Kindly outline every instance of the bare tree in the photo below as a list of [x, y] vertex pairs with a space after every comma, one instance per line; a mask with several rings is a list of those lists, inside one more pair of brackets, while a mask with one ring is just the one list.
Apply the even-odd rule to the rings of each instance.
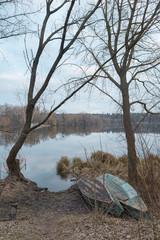
[[[101, 72], [96, 76], [95, 81], [91, 83], [98, 89], [109, 97], [122, 109], [124, 126], [127, 143], [128, 157], [128, 175], [130, 183], [135, 184], [137, 181], [137, 165], [138, 163], [135, 144], [135, 138], [131, 123], [131, 118], [130, 114], [134, 106], [137, 104], [143, 105], [146, 111], [153, 108], [153, 106], [158, 106], [155, 103], [155, 97], [159, 97], [159, 79], [160, 71], [159, 66], [160, 60], [159, 33], [160, 1], [154, 0], [114, 0], [110, 1], [104, 0], [102, 6], [101, 11], [98, 15], [94, 25], [90, 26], [90, 38], [92, 38], [92, 42], [87, 42], [88, 35], [81, 39], [81, 43], [87, 53], [85, 56], [90, 66], [96, 65], [101, 66]], [[110, 56], [113, 60], [102, 66], [103, 61]], [[112, 86], [110, 92], [108, 89], [108, 82]]]
[[[81, 3], [75, 0], [66, 0], [60, 1], [46, 0], [46, 6], [44, 16], [41, 27], [38, 27], [38, 33], [37, 31], [38, 38], [37, 49], [34, 54], [31, 50], [31, 61], [26, 50], [26, 60], [28, 60], [28, 69], [30, 72], [30, 77], [28, 91], [28, 95], [26, 111], [26, 118], [24, 126], [22, 131], [17, 141], [11, 149], [7, 159], [7, 163], [9, 171], [9, 175], [12, 176], [12, 175], [16, 176], [20, 179], [24, 179], [23, 175], [21, 174], [19, 166], [19, 162], [16, 158], [17, 154], [23, 145], [27, 136], [29, 132], [36, 128], [42, 124], [48, 119], [50, 115], [62, 105], [78, 91], [87, 81], [85, 82], [60, 102], [57, 106], [53, 108], [46, 117], [40, 123], [35, 126], [31, 126], [32, 120], [33, 112], [36, 105], [38, 101], [45, 92], [51, 80], [53, 80], [52, 77], [55, 72], [62, 63], [62, 59], [70, 50], [70, 56], [72, 51], [74, 51], [74, 44], [77, 39], [82, 31], [87, 25], [88, 21], [100, 5], [102, 0], [95, 1], [95, 4], [85, 4], [85, 8], [81, 4]], [[52, 62], [48, 65], [50, 66], [38, 90], [36, 84], [38, 80], [38, 73], [41, 59], [43, 59], [46, 50], [48, 46], [52, 46]], [[58, 17], [58, 20], [53, 17], [62, 16], [63, 14], [63, 23], [60, 22]], [[52, 24], [52, 31], [49, 30]], [[81, 7], [83, 7], [83, 11], [80, 11]]]
[[3, 0], [5, 1], [0, 1], [0, 40], [1, 40], [12, 37], [23, 35], [27, 33], [27, 32], [31, 32], [31, 30], [29, 24], [29, 19], [27, 18], [31, 17], [31, 15], [35, 14], [38, 10], [33, 12], [33, 11], [30, 6], [32, 5], [32, 0], [27, 1], [25, 0], [20, 1], [18, 0]]

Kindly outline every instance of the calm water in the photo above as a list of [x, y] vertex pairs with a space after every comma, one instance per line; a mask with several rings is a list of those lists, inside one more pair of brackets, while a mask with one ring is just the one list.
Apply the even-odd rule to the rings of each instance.
[[[40, 132], [30, 137], [27, 142], [23, 147], [20, 152], [20, 156], [26, 158], [26, 167], [23, 167], [22, 171], [25, 177], [30, 179], [38, 184], [39, 187], [47, 187], [51, 191], [58, 191], [63, 190], [69, 187], [72, 183], [68, 180], [66, 181], [61, 179], [56, 173], [56, 163], [62, 156], [66, 156], [72, 159], [74, 157], [79, 157], [85, 160], [86, 156], [90, 156], [91, 153], [95, 151], [100, 150], [106, 151], [115, 155], [116, 156], [120, 156], [126, 153], [126, 144], [124, 140], [124, 133], [92, 133], [87, 135], [83, 134], [79, 135], [75, 134], [68, 135], [58, 134], [55, 135], [49, 131], [44, 134], [44, 129], [42, 135]], [[0, 160], [1, 178], [4, 178], [6, 176], [5, 165], [5, 159], [9, 150], [13, 144], [12, 140], [8, 137], [5, 137], [2, 142], [3, 136], [0, 136], [1, 140], [0, 145]], [[152, 146], [152, 151], [157, 151], [159, 144], [160, 139], [159, 135], [147, 134], [149, 135], [142, 135], [146, 142], [151, 148]], [[137, 141], [137, 145], [139, 146], [139, 152], [143, 153], [140, 149], [140, 141]]]

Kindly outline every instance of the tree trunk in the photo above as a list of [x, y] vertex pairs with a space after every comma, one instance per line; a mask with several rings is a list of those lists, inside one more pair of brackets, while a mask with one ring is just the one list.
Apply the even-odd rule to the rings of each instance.
[[9, 172], [9, 176], [17, 176], [19, 180], [20, 179], [24, 177], [23, 176], [21, 172], [20, 171], [20, 167], [19, 165], [20, 163], [18, 159], [16, 159], [16, 157], [22, 146], [25, 141], [25, 140], [27, 136], [23, 131], [22, 132], [17, 141], [14, 145], [10, 151], [10, 152], [6, 161], [7, 163], [8, 168]]
[[34, 106], [29, 104], [26, 110], [26, 122], [20, 135], [18, 139], [10, 151], [6, 161], [7, 163], [8, 168], [9, 172], [9, 176], [15, 176], [19, 178], [17, 179], [24, 179], [23, 174], [21, 172], [20, 168], [20, 164], [19, 159], [16, 159], [16, 157], [18, 153], [23, 145], [26, 139], [30, 129], [33, 112]]
[[130, 107], [128, 89], [128, 85], [125, 78], [123, 79], [122, 80], [121, 88], [122, 92], [122, 97], [123, 105], [122, 103], [123, 113], [123, 120], [125, 133], [127, 142], [128, 158], [128, 182], [134, 186], [136, 185], [138, 180], [137, 167], [137, 163], [138, 161], [136, 153], [135, 140], [134, 132], [132, 129], [132, 127], [130, 115]]

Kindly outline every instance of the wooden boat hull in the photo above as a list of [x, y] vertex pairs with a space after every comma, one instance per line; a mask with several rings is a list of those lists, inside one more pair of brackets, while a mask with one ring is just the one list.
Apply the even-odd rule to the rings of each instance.
[[110, 191], [104, 187], [104, 185], [98, 180], [96, 179], [82, 178], [78, 181], [78, 185], [81, 192], [86, 201], [92, 206], [97, 206], [97, 207], [102, 209], [106, 212], [113, 214], [119, 217], [124, 210], [123, 208], [113, 193], [110, 193]]
[[123, 180], [117, 177], [110, 174], [105, 174], [97, 178], [99, 180], [104, 184], [105, 188], [110, 190], [116, 196], [123, 207], [125, 212], [132, 216], [133, 217], [138, 220], [139, 219], [142, 217], [146, 217], [150, 218], [150, 216], [147, 207], [140, 196], [132, 186]]

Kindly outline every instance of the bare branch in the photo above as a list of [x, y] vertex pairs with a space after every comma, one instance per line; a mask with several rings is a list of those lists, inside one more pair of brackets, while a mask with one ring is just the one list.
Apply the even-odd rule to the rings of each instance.
[[70, 7], [67, 14], [65, 21], [64, 28], [62, 36], [61, 46], [60, 47], [60, 51], [63, 51], [64, 47], [64, 43], [65, 41], [66, 35], [68, 24], [69, 19], [73, 8], [75, 3], [75, 0], [72, 0], [71, 3]]
[[131, 103], [133, 104], [131, 105], [135, 104], [139, 104], [142, 105], [144, 109], [148, 114], [159, 115], [160, 113], [160, 112], [151, 112], [150, 110], [157, 106], [160, 102], [160, 101], [156, 102], [152, 107], [148, 109], [147, 106], [147, 104], [143, 102], [139, 101], [135, 101]]
[[[76, 40], [80, 33], [84, 28], [85, 25], [88, 20], [97, 9], [102, 0], [98, 0], [97, 3], [91, 11], [86, 16], [81, 24], [79, 28], [75, 34], [72, 39], [66, 46], [62, 51], [61, 47], [59, 53], [50, 70], [43, 85], [39, 91], [36, 95], [33, 100], [34, 104], [35, 104], [45, 90], [48, 85], [49, 82], [51, 78], [53, 73], [57, 67], [65, 52], [69, 50], [69, 49], [73, 44]], [[37, 56], [38, 60], [39, 58], [39, 53]], [[70, 9], [69, 10], [70, 12]], [[62, 40], [63, 42], [63, 39]], [[35, 79], [35, 76], [34, 77]], [[33, 91], [32, 92], [33, 94]]]
[[112, 102], [114, 102], [121, 107], [123, 106], [118, 102], [109, 94], [105, 91], [98, 87], [98, 86], [91, 82], [88, 83], [92, 85], [99, 90], [101, 92], [106, 95], [114, 101]]

